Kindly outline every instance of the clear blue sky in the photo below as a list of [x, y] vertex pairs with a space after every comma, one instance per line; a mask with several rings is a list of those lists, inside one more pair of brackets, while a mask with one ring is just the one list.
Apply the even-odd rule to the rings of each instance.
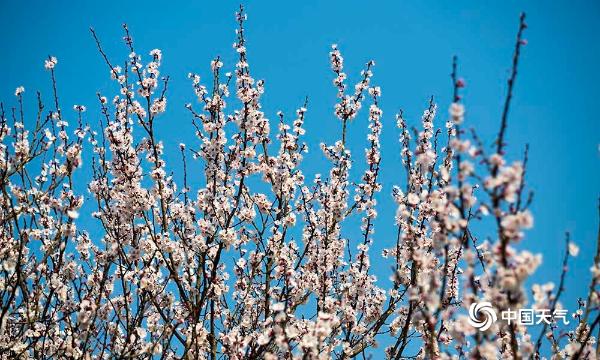
[[[308, 94], [310, 101], [306, 124], [311, 152], [304, 167], [307, 173], [322, 171], [323, 162], [316, 145], [321, 141], [331, 142], [341, 132], [331, 109], [335, 98], [328, 58], [331, 43], [339, 43], [350, 79], [356, 79], [362, 65], [371, 58], [376, 61], [374, 82], [382, 86], [384, 182], [376, 239], [377, 250], [393, 239], [391, 185], [401, 183], [394, 114], [400, 107], [415, 125], [431, 94], [441, 105], [437, 124], [443, 126], [451, 89], [449, 75], [452, 55], [459, 55], [460, 75], [466, 79], [465, 102], [467, 109], [467, 124], [477, 127], [482, 137], [492, 142], [498, 127], [519, 13], [526, 10], [529, 26], [508, 129], [508, 141], [515, 157], [528, 142], [531, 148], [528, 181], [535, 194], [534, 206], [535, 228], [529, 232], [523, 246], [544, 255], [544, 264], [534, 277], [536, 281], [558, 280], [565, 231], [569, 231], [582, 250], [568, 277], [565, 307], [574, 310], [577, 297], [584, 296], [595, 245], [598, 223], [600, 121], [597, 112], [600, 89], [600, 2], [594, 1], [348, 1], [298, 1], [247, 1], [246, 6], [249, 17], [247, 32], [250, 64], [255, 77], [266, 79], [265, 111], [272, 120], [279, 109], [291, 115]], [[33, 104], [35, 88], [50, 96], [48, 76], [43, 69], [43, 60], [48, 54], [58, 56], [59, 90], [64, 110], [77, 103], [89, 106], [88, 121], [96, 120], [95, 92], [111, 89], [108, 72], [96, 50], [88, 28], [95, 27], [112, 59], [121, 60], [128, 54], [122, 42], [121, 23], [128, 22], [139, 50], [163, 49], [163, 73], [171, 76], [167, 114], [161, 118], [160, 134], [167, 146], [167, 158], [178, 163], [176, 144], [195, 141], [184, 105], [194, 99], [186, 74], [191, 71], [207, 76], [210, 59], [221, 54], [227, 68], [234, 65], [234, 15], [238, 1], [185, 2], [143, 1], [134, 2], [98, 1], [91, 2], [3, 1], [0, 5], [0, 99], [10, 106], [14, 101], [14, 89], [20, 85], [26, 86], [26, 100]], [[351, 124], [350, 145], [361, 159], [367, 122], [364, 117]], [[383, 267], [375, 270], [384, 273], [388, 269]]]

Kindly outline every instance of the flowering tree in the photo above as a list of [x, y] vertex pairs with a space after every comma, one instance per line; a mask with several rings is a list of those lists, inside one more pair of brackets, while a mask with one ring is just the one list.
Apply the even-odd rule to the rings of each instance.
[[[70, 127], [59, 104], [56, 77], [57, 58], [50, 57], [44, 62], [53, 83], [53, 103], [47, 108], [39, 96], [36, 119], [24, 119], [23, 86], [16, 89], [17, 106], [0, 114], [0, 242], [0, 351], [3, 359], [129, 359], [276, 359], [348, 359], [372, 354], [374, 346], [383, 345], [388, 358], [512, 358], [538, 358], [546, 352], [556, 358], [596, 358], [594, 333], [600, 321], [598, 291], [600, 254], [596, 258], [588, 295], [568, 327], [557, 318], [567, 262], [579, 249], [567, 238], [563, 272], [557, 289], [551, 283], [525, 288], [541, 257], [514, 247], [533, 224], [524, 178], [527, 160], [509, 162], [504, 156], [508, 115], [526, 23], [522, 14], [499, 134], [491, 147], [463, 125], [465, 112], [459, 92], [464, 85], [454, 63], [452, 75], [454, 97], [444, 129], [434, 127], [437, 107], [432, 98], [419, 130], [409, 127], [400, 113], [396, 116], [405, 180], [391, 192], [397, 204], [395, 239], [387, 239], [384, 254], [371, 254], [380, 174], [381, 89], [371, 83], [374, 62], [367, 63], [359, 82], [348, 90], [342, 54], [334, 44], [330, 57], [338, 100], [334, 110], [341, 127], [341, 141], [320, 146], [331, 167], [327, 176], [305, 176], [301, 164], [307, 145], [302, 141], [307, 103], [298, 109], [292, 121], [279, 112], [274, 128], [261, 109], [262, 81], [253, 79], [248, 63], [244, 27], [245, 15], [240, 8], [236, 44], [238, 59], [234, 73], [223, 73], [220, 58], [211, 61], [212, 85], [206, 88], [198, 75], [189, 74], [200, 107], [186, 105], [199, 141], [192, 146], [179, 145], [184, 168], [183, 183], [176, 183], [163, 157], [164, 145], [155, 135], [155, 125], [165, 111], [168, 77], [160, 77], [161, 50], [152, 50], [145, 65], [125, 25], [125, 40], [130, 53], [124, 68], [112, 64], [92, 29], [92, 34], [120, 93], [110, 98], [97, 94], [101, 110], [101, 131], [85, 124], [85, 106], [73, 106], [78, 118]], [[345, 145], [348, 126], [367, 103], [368, 111], [366, 170], [361, 174], [351, 173], [351, 154]], [[533, 329], [495, 314], [528, 306], [528, 293], [533, 293], [533, 308], [550, 310], [548, 321]], [[86, 189], [98, 210], [92, 214], [98, 224], [87, 230], [78, 223]], [[391, 265], [389, 288], [378, 282], [370, 262], [383, 256]], [[73, 175], [83, 166], [91, 167], [93, 176], [81, 190]], [[189, 158], [200, 161], [204, 168], [201, 179], [186, 173]], [[347, 238], [341, 234], [350, 217], [359, 217], [362, 225]], [[82, 165], [84, 152], [92, 161]]]

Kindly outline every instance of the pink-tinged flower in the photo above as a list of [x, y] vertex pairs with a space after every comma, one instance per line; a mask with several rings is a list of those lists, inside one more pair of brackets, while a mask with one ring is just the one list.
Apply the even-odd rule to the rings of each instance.
[[25, 92], [25, 88], [22, 86], [20, 86], [16, 88], [15, 92], [15, 96], [19, 97], [20, 96]]
[[49, 58], [45, 60], [44, 66], [46, 70], [50, 70], [54, 69], [54, 68], [58, 62], [57, 58], [53, 56], [50, 56]]

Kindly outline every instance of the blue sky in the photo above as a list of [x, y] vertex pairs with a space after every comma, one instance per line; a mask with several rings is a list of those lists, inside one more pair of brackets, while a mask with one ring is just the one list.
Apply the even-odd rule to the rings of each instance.
[[[393, 238], [393, 204], [389, 195], [392, 184], [402, 184], [403, 174], [398, 167], [397, 132], [393, 115], [400, 107], [414, 125], [433, 94], [440, 106], [437, 124], [443, 127], [451, 94], [449, 75], [452, 55], [459, 56], [459, 73], [468, 82], [464, 94], [468, 126], [475, 126], [483, 138], [491, 142], [498, 127], [520, 10], [527, 12], [529, 26], [508, 127], [508, 143], [514, 160], [528, 142], [531, 148], [527, 182], [534, 191], [535, 228], [529, 232], [523, 247], [543, 253], [544, 263], [533, 278], [538, 281], [558, 280], [566, 230], [583, 251], [570, 268], [564, 306], [574, 310], [577, 298], [585, 295], [598, 227], [599, 164], [600, 122], [596, 114], [600, 90], [600, 3], [594, 1], [310, 1], [297, 2], [277, 1], [250, 1], [245, 4], [249, 17], [247, 31], [250, 65], [255, 77], [267, 80], [263, 104], [268, 116], [274, 120], [277, 109], [291, 115], [308, 94], [310, 100], [306, 123], [307, 140], [311, 148], [304, 169], [307, 174], [322, 170], [325, 164], [316, 146], [320, 141], [331, 142], [339, 136], [341, 130], [332, 113], [335, 96], [328, 58], [331, 43], [339, 43], [350, 79], [355, 81], [362, 66], [370, 59], [376, 60], [374, 82], [382, 87], [384, 182], [375, 246], [378, 250]], [[50, 96], [48, 75], [43, 69], [43, 59], [49, 55], [58, 56], [59, 91], [64, 110], [75, 104], [88, 105], [87, 121], [96, 121], [95, 93], [115, 90], [87, 28], [94, 26], [111, 58], [120, 61], [128, 54], [122, 40], [121, 24], [127, 21], [139, 50], [163, 49], [162, 74], [171, 75], [167, 114], [162, 117], [159, 132], [167, 147], [167, 159], [179, 170], [176, 147], [179, 142], [195, 143], [191, 125], [183, 104], [195, 100], [186, 76], [191, 70], [207, 77], [210, 59], [220, 54], [227, 68], [234, 66], [234, 13], [239, 3], [230, 1], [142, 2], [103, 1], [85, 2], [1, 2], [0, 6], [0, 100], [12, 106], [16, 86], [26, 86], [26, 100], [33, 105], [35, 88]], [[350, 125], [349, 143], [357, 159], [361, 158], [368, 124], [364, 116]], [[384, 274], [387, 268], [375, 269]]]

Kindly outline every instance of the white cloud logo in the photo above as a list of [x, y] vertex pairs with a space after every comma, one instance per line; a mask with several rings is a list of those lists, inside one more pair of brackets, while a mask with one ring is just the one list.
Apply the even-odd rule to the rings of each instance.
[[490, 302], [482, 302], [478, 303], [472, 303], [469, 308], [469, 324], [474, 327], [481, 331], [485, 331], [490, 328], [493, 323], [497, 320], [497, 315]]

